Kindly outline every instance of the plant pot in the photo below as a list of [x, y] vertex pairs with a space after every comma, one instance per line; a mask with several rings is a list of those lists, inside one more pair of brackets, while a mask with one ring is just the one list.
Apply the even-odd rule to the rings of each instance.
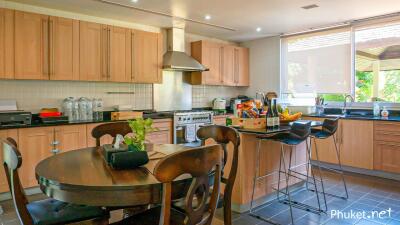
[[[131, 169], [139, 167], [148, 163], [149, 161], [148, 155], [146, 151], [134, 150], [132, 151], [120, 152], [112, 154], [111, 157], [110, 164], [112, 168], [117, 169]], [[128, 149], [130, 150], [132, 147], [129, 146]]]

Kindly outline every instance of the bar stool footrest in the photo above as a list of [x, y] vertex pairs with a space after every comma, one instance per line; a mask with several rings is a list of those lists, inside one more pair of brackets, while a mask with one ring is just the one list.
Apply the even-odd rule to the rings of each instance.
[[286, 199], [284, 200], [280, 200], [280, 202], [284, 204], [289, 205], [291, 204], [293, 208], [294, 207], [300, 209], [316, 214], [320, 215], [322, 213], [327, 213], [324, 210], [313, 207], [306, 204], [295, 201], [288, 202], [290, 201]]

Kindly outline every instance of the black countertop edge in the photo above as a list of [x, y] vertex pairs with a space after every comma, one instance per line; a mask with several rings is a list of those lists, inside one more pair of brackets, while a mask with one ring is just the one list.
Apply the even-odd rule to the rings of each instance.
[[[4, 126], [0, 126], [0, 130], [13, 129], [27, 128], [44, 127], [54, 126], [71, 125], [80, 125], [87, 124], [100, 123], [119, 122], [111, 120], [111, 117], [106, 114], [108, 113], [105, 113], [104, 117], [106, 118], [102, 120], [85, 121], [69, 122], [63, 122], [47, 123], [43, 123], [37, 120], [33, 119], [32, 124], [28, 125], [20, 125]], [[143, 117], [145, 119], [150, 118], [154, 120], [161, 119], [172, 119], [174, 115], [168, 114], [152, 113], [154, 114], [144, 114]]]
[[[340, 119], [355, 120], [364, 120], [381, 121], [400, 122], [400, 116], [397, 116], [381, 117], [380, 116], [376, 117], [371, 115], [365, 116], [357, 116], [353, 115], [351, 116], [347, 116], [337, 115]], [[335, 118], [335, 116], [330, 116], [332, 115], [327, 116], [327, 115], [307, 114], [309, 115], [302, 115], [306, 117], [326, 118]]]
[[[252, 129], [240, 128], [236, 128], [237, 131], [241, 133], [247, 134], [266, 135], [278, 133], [285, 132], [289, 131], [291, 127], [290, 125], [282, 125], [275, 129], [268, 129], [264, 128], [260, 129]], [[322, 125], [322, 122], [316, 121], [310, 121], [312, 122], [311, 125], [313, 127], [318, 127]], [[296, 122], [304, 123], [311, 122], [308, 120], [300, 120]]]

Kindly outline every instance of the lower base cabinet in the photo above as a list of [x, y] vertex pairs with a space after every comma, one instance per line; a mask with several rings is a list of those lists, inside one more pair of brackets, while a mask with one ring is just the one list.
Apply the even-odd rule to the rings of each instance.
[[376, 121], [374, 124], [374, 169], [382, 171], [396, 173], [400, 173], [400, 122]]

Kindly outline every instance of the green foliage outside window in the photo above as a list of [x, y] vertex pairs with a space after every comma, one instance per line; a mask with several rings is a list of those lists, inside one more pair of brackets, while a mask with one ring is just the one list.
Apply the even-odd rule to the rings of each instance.
[[371, 100], [373, 88], [373, 73], [371, 72], [356, 71], [356, 84], [355, 82], [356, 89], [355, 91], [356, 99], [354, 99], [358, 102], [367, 102]]

